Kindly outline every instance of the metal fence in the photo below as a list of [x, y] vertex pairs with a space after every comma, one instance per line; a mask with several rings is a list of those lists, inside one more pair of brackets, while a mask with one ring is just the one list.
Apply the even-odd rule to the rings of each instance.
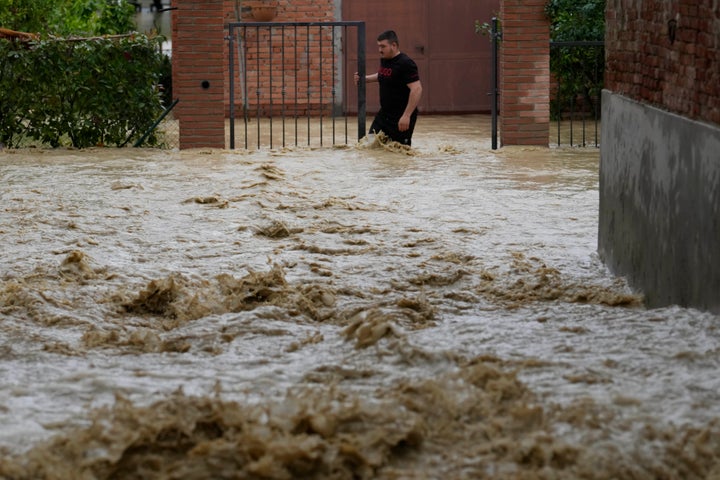
[[[604, 83], [604, 41], [596, 41], [554, 42], [550, 41], [550, 65], [552, 85], [550, 95], [550, 113], [552, 122], [551, 135], [557, 146], [567, 145], [574, 146], [592, 146], [599, 147], [599, 142], [601, 123], [601, 93]], [[491, 97], [492, 131], [492, 149], [498, 149], [498, 100], [500, 93], [498, 86], [498, 50], [502, 37], [497, 18], [492, 18], [490, 26], [490, 35], [492, 43], [492, 91], [488, 93]]]
[[550, 61], [552, 81], [550, 112], [554, 127], [551, 136], [558, 146], [564, 145], [585, 147], [590, 146], [599, 147], [601, 101], [604, 73], [604, 41], [577, 41], [575, 42], [550, 42]]
[[[235, 149], [238, 138], [244, 147], [303, 145], [349, 143], [349, 121], [346, 88], [352, 83], [348, 80], [347, 49], [350, 42], [349, 30], [354, 31], [357, 48], [357, 71], [362, 79], [365, 74], [365, 22], [239, 22], [229, 24], [229, 144], [231, 149]], [[366, 107], [365, 82], [361, 81], [357, 87], [357, 139], [365, 137]], [[238, 108], [240, 115], [237, 132], [236, 123]]]

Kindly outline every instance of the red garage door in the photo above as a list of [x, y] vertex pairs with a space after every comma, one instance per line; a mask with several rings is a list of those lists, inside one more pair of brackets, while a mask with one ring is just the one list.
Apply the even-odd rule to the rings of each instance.
[[[391, 29], [396, 31], [400, 39], [400, 49], [414, 59], [418, 65], [424, 92], [420, 108], [423, 112], [434, 113], [490, 112], [490, 76], [491, 44], [487, 37], [474, 33], [474, 21], [488, 22], [499, 9], [499, 0], [397, 0], [390, 2], [386, 0], [343, 0], [342, 5], [343, 20], [366, 21], [367, 72], [375, 72], [379, 64], [376, 41], [377, 35], [385, 30]], [[352, 75], [357, 69], [355, 38], [348, 39], [345, 84], [348, 94], [348, 108], [352, 110], [357, 103], [357, 91], [352, 82]], [[376, 84], [370, 84], [367, 90], [368, 96], [367, 111], [373, 113], [380, 107]]]

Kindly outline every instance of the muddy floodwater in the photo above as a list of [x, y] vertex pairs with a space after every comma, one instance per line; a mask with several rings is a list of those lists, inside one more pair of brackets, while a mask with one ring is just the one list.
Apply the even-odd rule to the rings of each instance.
[[640, 296], [606, 270], [597, 255], [598, 149], [490, 148], [487, 117], [420, 117], [412, 152], [364, 144], [347, 147], [172, 151], [125, 149], [0, 151], [0, 242], [0, 478], [7, 479], [372, 479], [720, 479], [720, 316], [684, 308], [645, 309]]

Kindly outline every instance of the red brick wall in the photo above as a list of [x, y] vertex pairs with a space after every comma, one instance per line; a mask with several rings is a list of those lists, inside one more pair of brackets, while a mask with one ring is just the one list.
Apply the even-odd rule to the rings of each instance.
[[172, 25], [173, 51], [172, 59], [173, 67], [173, 95], [180, 99], [175, 114], [180, 124], [180, 148], [212, 147], [217, 148], [225, 148], [225, 134], [224, 103], [225, 82], [223, 49], [224, 45], [223, 20], [223, 0], [173, 0], [172, 5], [178, 9], [173, 10]]
[[317, 21], [331, 21], [335, 20], [335, 0], [277, 0], [278, 8], [278, 21], [296, 21], [300, 22]]
[[[672, 2], [665, 0], [608, 0], [607, 7], [606, 38], [607, 65], [605, 83], [607, 89], [645, 103], [653, 105], [690, 118], [720, 124], [720, 6], [716, 0], [680, 0]], [[670, 38], [670, 21], [676, 22], [676, 33], [674, 43]]]
[[[225, 148], [225, 118], [229, 105], [228, 48], [226, 23], [239, 21], [254, 21], [248, 7], [252, 2], [241, 2], [239, 11], [235, 0], [173, 0], [172, 32], [173, 44], [173, 83], [174, 97], [181, 99], [174, 112], [180, 123], [180, 148], [212, 147]], [[329, 103], [335, 81], [331, 69], [320, 69], [320, 56], [332, 54], [332, 30], [310, 30], [310, 43], [302, 28], [298, 32], [297, 59], [295, 55], [294, 31], [287, 30], [285, 34], [285, 57], [281, 57], [280, 49], [282, 33], [274, 31], [272, 48], [269, 42], [269, 29], [249, 29], [244, 37], [248, 53], [247, 82], [249, 107], [254, 113], [259, 102], [263, 114], [267, 114], [272, 103], [274, 110], [280, 111], [283, 100], [283, 77], [285, 77], [285, 93], [292, 96], [298, 90], [297, 107], [293, 111], [300, 115], [331, 108]], [[290, 22], [325, 21], [335, 20], [335, 0], [276, 0], [277, 15], [274, 21]], [[281, 59], [286, 66], [285, 75], [278, 76], [278, 63]], [[242, 105], [242, 91], [237, 83], [236, 104]], [[308, 84], [311, 92], [308, 99]], [[270, 84], [271, 73], [274, 84]]]
[[[228, 44], [224, 38], [227, 32], [223, 27], [229, 22], [252, 19], [247, 8], [251, 2], [243, 2], [239, 13], [234, 0], [173, 0], [173, 41], [173, 82], [175, 97], [181, 99], [176, 111], [180, 122], [181, 148], [203, 146], [224, 147], [224, 120], [229, 101], [228, 84]], [[503, 0], [501, 4], [502, 40], [500, 74], [501, 143], [505, 145], [548, 145], [549, 125], [549, 25], [544, 13], [545, 0]], [[285, 92], [296, 105], [291, 106], [301, 115], [329, 108], [333, 88], [337, 85], [340, 72], [320, 67], [320, 55], [332, 56], [332, 31], [312, 30], [309, 38], [299, 35], [295, 57], [294, 31], [285, 34], [285, 73], [278, 76], [277, 62], [280, 58], [280, 48], [275, 40], [270, 48], [267, 38], [268, 31], [251, 29], [244, 35], [248, 53], [247, 82], [249, 110], [254, 113], [260, 105], [261, 114], [266, 114], [271, 107], [279, 111], [283, 102], [282, 82], [285, 78]], [[275, 22], [339, 20], [334, 0], [276, 0], [278, 10]], [[236, 78], [236, 105], [242, 106], [242, 91]], [[201, 88], [202, 81], [209, 81], [209, 89]], [[272, 89], [269, 80], [272, 73]], [[271, 55], [276, 61], [270, 62]]]
[[502, 40], [500, 50], [500, 135], [502, 145], [549, 145], [549, 23], [544, 11], [546, 0], [503, 0], [501, 4]]
[[[340, 72], [336, 70], [334, 78], [330, 64], [333, 42], [332, 29], [313, 27], [308, 32], [305, 27], [280, 29], [274, 27], [271, 40], [269, 28], [263, 27], [259, 29], [250, 26], [245, 32], [244, 39], [247, 56], [246, 73], [241, 82], [236, 53], [235, 95], [236, 115], [243, 110], [242, 85], [246, 81], [249, 110], [253, 116], [259, 109], [261, 115], [280, 114], [284, 102], [289, 111], [301, 115], [330, 111], [332, 91], [338, 80]], [[273, 0], [277, 8], [277, 14], [272, 22], [324, 22], [337, 20], [334, 0]], [[249, 5], [256, 2], [242, 2], [241, 10], [237, 11], [234, 0], [225, 0], [225, 17], [227, 22], [256, 21], [252, 16]], [[336, 64], [338, 64], [339, 41], [336, 41]], [[226, 90], [226, 101], [229, 106], [229, 81]], [[322, 69], [320, 64], [321, 56], [326, 67]], [[237, 35], [244, 30], [236, 30]]]

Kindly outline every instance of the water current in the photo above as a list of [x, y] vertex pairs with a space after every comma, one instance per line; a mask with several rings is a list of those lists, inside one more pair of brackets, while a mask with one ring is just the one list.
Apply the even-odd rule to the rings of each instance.
[[365, 144], [348, 147], [170, 151], [123, 149], [0, 151], [0, 242], [0, 478], [15, 479], [435, 478], [654, 479], [720, 478], [720, 318], [680, 306], [649, 310], [623, 280], [612, 276], [597, 257], [598, 149], [489, 148], [487, 117], [421, 117], [411, 152]]

